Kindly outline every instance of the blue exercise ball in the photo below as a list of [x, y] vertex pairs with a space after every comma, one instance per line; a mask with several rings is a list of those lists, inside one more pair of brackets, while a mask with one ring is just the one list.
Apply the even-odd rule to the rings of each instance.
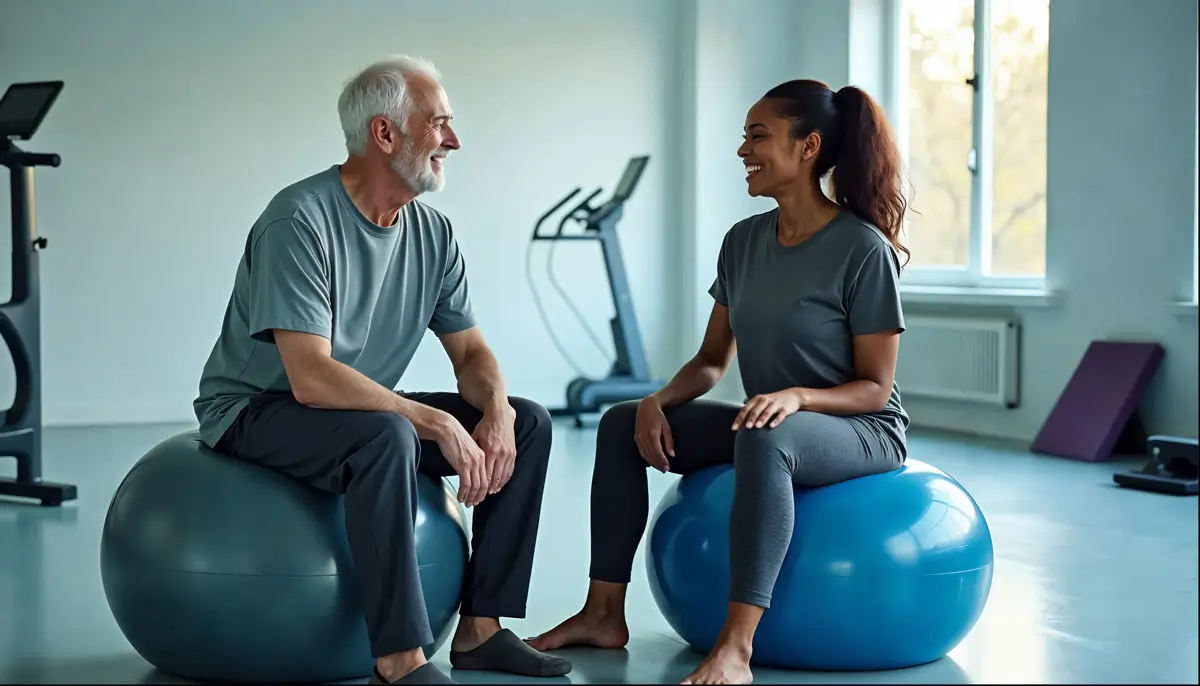
[[[753, 645], [753, 662], [764, 666], [817, 670], [878, 670], [913, 666], [941, 659], [971, 631], [985, 607], [993, 576], [993, 546], [988, 526], [977, 504], [959, 483], [933, 466], [911, 459], [900, 469], [819, 488], [796, 490], [794, 532], [773, 592], [771, 607], [764, 612]], [[646, 561], [653, 597], [672, 628], [693, 648], [706, 652], [711, 649], [726, 618], [729, 588], [729, 523], [736, 473], [731, 465], [708, 468], [680, 479], [662, 499], [652, 519]]]
[[[101, 573], [104, 592], [116, 622], [136, 652], [161, 671], [188, 679], [206, 681], [301, 683], [354, 679], [372, 674], [373, 664], [357, 579], [349, 550], [341, 496], [324, 492], [269, 469], [231, 458], [207, 448], [194, 430], [165, 439], [139, 460], [120, 484], [109, 506], [101, 537]], [[424, 598], [436, 641], [424, 650], [430, 656], [447, 640], [459, 602], [468, 553], [465, 513], [446, 481], [423, 475], [418, 480], [416, 551]]]

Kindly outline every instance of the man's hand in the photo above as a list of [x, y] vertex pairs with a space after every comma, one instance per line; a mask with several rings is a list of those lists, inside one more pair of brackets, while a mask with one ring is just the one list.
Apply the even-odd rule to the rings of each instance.
[[513, 472], [515, 463], [515, 411], [507, 402], [487, 409], [471, 435], [484, 454], [485, 469], [487, 477], [487, 494], [496, 494], [507, 484]]
[[461, 424], [450, 415], [446, 415], [446, 419], [439, 424], [436, 441], [449, 465], [455, 470], [459, 477], [458, 500], [468, 507], [475, 507], [486, 497], [488, 485], [487, 466], [484, 452]]
[[773, 393], [757, 395], [750, 399], [743, 407], [733, 422], [732, 430], [736, 431], [742, 428], [751, 429], [766, 427], [772, 428], [776, 427], [788, 416], [800, 410], [805, 404], [801, 389], [787, 389]]

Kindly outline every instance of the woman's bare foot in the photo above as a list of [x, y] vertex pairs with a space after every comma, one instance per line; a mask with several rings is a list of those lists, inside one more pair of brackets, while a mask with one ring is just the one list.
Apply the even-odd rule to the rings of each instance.
[[547, 651], [570, 646], [584, 646], [611, 649], [622, 648], [628, 643], [629, 635], [627, 626], [623, 617], [592, 612], [585, 609], [546, 632], [534, 638], [527, 639], [527, 643], [536, 650]]
[[753, 678], [749, 663], [750, 651], [725, 644], [716, 646], [702, 664], [690, 675], [680, 683], [684, 684], [751, 684]]
[[726, 621], [717, 639], [716, 643], [703, 663], [681, 683], [686, 684], [752, 684], [752, 675], [749, 664], [752, 653], [753, 638], [758, 624], [764, 611], [763, 607], [737, 602], [730, 602]]
[[534, 638], [527, 639], [527, 643], [535, 649], [543, 652], [569, 646], [583, 646], [612, 649], [621, 648], [628, 644], [629, 634], [624, 613], [627, 584], [593, 580], [589, 584], [588, 593], [582, 610], [550, 630]]

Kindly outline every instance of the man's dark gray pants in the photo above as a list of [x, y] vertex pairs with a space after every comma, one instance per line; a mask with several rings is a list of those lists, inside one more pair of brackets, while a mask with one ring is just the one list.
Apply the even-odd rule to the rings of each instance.
[[[344, 495], [346, 529], [362, 592], [366, 622], [373, 655], [379, 657], [427, 645], [434, 641], [420, 586], [414, 542], [414, 525], [417, 509], [416, 473], [445, 477], [455, 474], [435, 442], [420, 440], [411, 421], [394, 413], [316, 409], [298, 403], [291, 394], [269, 394], [253, 398], [218, 444], [217, 449], [234, 457], [275, 469], [320, 489]], [[473, 511], [472, 556], [467, 566], [460, 612], [462, 616], [523, 618], [525, 614], [552, 436], [551, 420], [546, 410], [532, 401], [514, 397], [516, 450], [514, 471], [503, 491], [486, 497]], [[456, 393], [403, 393], [406, 398], [450, 413], [471, 433], [483, 414]]]

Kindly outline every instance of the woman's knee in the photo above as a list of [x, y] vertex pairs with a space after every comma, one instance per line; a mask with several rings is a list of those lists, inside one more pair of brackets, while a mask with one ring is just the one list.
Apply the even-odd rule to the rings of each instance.
[[641, 457], [635, 438], [638, 401], [627, 401], [612, 406], [604, 412], [598, 425], [595, 451], [597, 468], [603, 465], [622, 465], [634, 463], [644, 467], [648, 465]]
[[631, 400], [622, 402], [612, 406], [603, 413], [597, 429], [597, 442], [615, 443], [633, 442], [639, 400]]
[[775, 472], [781, 469], [791, 472], [796, 468], [796, 456], [791, 433], [782, 431], [781, 426], [775, 428], [739, 429], [734, 444], [734, 465], [738, 474], [761, 473]]

